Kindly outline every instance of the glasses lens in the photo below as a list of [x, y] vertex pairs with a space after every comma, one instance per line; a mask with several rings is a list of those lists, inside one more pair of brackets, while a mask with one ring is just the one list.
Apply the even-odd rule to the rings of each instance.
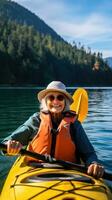
[[56, 98], [52, 95], [51, 95], [47, 97], [49, 98], [48, 99], [51, 101], [52, 101]]
[[59, 101], [63, 101], [64, 100], [64, 96], [62, 95], [58, 95], [57, 98]]

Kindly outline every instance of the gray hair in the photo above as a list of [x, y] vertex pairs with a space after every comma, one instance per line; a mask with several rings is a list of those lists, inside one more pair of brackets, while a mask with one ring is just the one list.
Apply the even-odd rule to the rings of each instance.
[[[41, 100], [40, 107], [40, 111], [48, 111], [48, 110], [46, 102], [46, 97], [45, 97]], [[63, 111], [67, 111], [70, 110], [70, 104], [71, 104], [68, 98], [65, 97], [65, 106]]]

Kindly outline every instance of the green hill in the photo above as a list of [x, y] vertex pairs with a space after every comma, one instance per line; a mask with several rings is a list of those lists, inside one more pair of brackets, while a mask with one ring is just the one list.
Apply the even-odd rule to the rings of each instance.
[[75, 85], [88, 86], [108, 86], [112, 85], [112, 71], [104, 61], [101, 53], [91, 53], [91, 48], [87, 53], [82, 44], [79, 49], [75, 41], [73, 46], [64, 41], [53, 29], [48, 26], [38, 17], [26, 9], [14, 2], [5, 0], [0, 0], [0, 84], [19, 85], [33, 84], [40, 85], [44, 85], [49, 82], [53, 80], [61, 80], [68, 85], [75, 86]]
[[32, 26], [39, 32], [45, 35], [49, 34], [50, 35], [55, 39], [60, 40], [62, 40], [62, 38], [50, 27], [41, 19], [33, 13], [31, 12], [27, 9], [17, 3], [10, 0], [0, 0], [0, 16], [3, 16], [3, 18], [6, 18], [16, 22], [20, 24], [31, 26]]

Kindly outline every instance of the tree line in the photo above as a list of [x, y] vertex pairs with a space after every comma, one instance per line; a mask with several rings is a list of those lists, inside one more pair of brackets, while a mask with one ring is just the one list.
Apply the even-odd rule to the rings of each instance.
[[[0, 16], [0, 84], [18, 85], [23, 84], [29, 84], [44, 85], [49, 82], [53, 80], [61, 80], [65, 83], [72, 86], [77, 85], [85, 85], [90, 86], [101, 85], [112, 85], [112, 72], [108, 65], [103, 61], [101, 53], [91, 53], [91, 49], [89, 48], [86, 50], [83, 45], [77, 45], [74, 41], [72, 45], [68, 43], [63, 40], [56, 40], [50, 34], [45, 35], [39, 32], [32, 26], [18, 24], [16, 21], [8, 20]], [[98, 68], [95, 68], [96, 61], [98, 64]]]

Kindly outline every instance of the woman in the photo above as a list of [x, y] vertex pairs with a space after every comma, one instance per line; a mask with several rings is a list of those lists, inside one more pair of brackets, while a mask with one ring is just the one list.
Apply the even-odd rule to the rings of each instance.
[[[7, 154], [12, 155], [18, 154], [20, 150], [23, 146], [28, 145], [28, 150], [36, 152], [42, 154], [47, 154], [59, 159], [78, 163], [81, 158], [87, 167], [87, 173], [94, 176], [98, 178], [103, 176], [104, 171], [104, 167], [98, 163], [98, 159], [93, 147], [87, 137], [83, 128], [81, 124], [77, 119], [75, 113], [70, 111], [70, 105], [73, 101], [72, 96], [66, 91], [66, 87], [62, 82], [58, 81], [54, 81], [49, 84], [45, 90], [43, 90], [38, 93], [38, 99], [40, 103], [40, 113], [36, 113], [32, 116], [20, 127], [9, 137], [4, 140], [7, 145]], [[30, 157], [29, 160], [33, 160]]]

